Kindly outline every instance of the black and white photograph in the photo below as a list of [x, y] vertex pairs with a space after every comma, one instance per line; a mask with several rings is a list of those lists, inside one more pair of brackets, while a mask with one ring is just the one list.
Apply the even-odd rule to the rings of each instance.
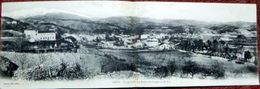
[[175, 2], [154, 2], [104, 1], [29, 1], [27, 2], [6, 2], [2, 3], [1, 27], [0, 76], [0, 88], [95, 88], [128, 87], [175, 87], [204, 86], [243, 85], [259, 85], [258, 71], [257, 28], [256, 4], [207, 3]]

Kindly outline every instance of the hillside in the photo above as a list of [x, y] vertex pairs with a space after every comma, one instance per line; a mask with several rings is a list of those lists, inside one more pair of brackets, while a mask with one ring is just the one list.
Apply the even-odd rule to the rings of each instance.
[[8, 17], [2, 17], [1, 22], [2, 20], [1, 24], [2, 22], [2, 30], [13, 30], [21, 32], [23, 32], [23, 30], [30, 28], [34, 28], [33, 25], [29, 24], [29, 23], [18, 20]]
[[106, 33], [121, 34], [132, 34], [155, 33], [165, 33], [172, 34], [179, 33], [196, 34], [198, 35], [206, 33], [213, 34], [231, 34], [229, 33], [241, 34], [247, 36], [256, 36], [256, 23], [244, 22], [240, 22], [218, 23], [210, 23], [198, 21], [190, 20], [161, 20], [148, 18], [128, 16], [120, 17], [112, 17], [96, 19], [93, 19], [66, 13], [47, 13], [47, 14], [28, 17], [26, 18], [22, 18], [18, 20], [7, 17], [2, 17], [2, 22], [3, 30], [10, 29], [14, 29], [18, 31], [22, 31], [25, 29], [32, 29], [45, 30], [51, 27], [63, 33], [79, 33], [90, 34], [95, 33], [102, 34]]

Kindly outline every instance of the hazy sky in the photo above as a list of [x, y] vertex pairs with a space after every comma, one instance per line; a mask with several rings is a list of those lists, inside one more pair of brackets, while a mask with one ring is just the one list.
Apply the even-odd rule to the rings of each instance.
[[114, 16], [137, 16], [153, 18], [158, 19], [185, 19], [205, 21], [227, 22], [232, 21], [241, 21], [256, 22], [256, 4], [225, 4], [217, 3], [219, 4], [207, 3], [197, 3], [163, 2], [137, 2], [115, 1], [49, 1], [47, 2], [26, 2], [4, 3], [2, 5], [2, 16], [9, 16], [15, 18], [43, 14], [53, 12], [58, 12], [56, 13], [62, 12], [74, 14], [90, 18], [94, 17], [95, 18], [102, 18]]

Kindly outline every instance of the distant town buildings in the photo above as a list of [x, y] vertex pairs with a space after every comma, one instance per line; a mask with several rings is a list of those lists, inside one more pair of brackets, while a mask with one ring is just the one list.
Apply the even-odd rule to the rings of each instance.
[[29, 40], [29, 42], [45, 41], [56, 41], [56, 33], [54, 32], [39, 32], [36, 30], [24, 30], [25, 38]]

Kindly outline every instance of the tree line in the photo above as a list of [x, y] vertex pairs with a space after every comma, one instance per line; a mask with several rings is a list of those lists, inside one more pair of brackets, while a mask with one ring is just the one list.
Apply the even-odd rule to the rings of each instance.
[[250, 60], [252, 57], [252, 53], [249, 51], [245, 51], [241, 49], [243, 49], [243, 45], [236, 45], [235, 47], [231, 47], [231, 45], [229, 43], [222, 40], [218, 40], [216, 39], [212, 40], [208, 40], [204, 42], [202, 39], [195, 39], [189, 38], [191, 39], [184, 39], [179, 42], [178, 48], [183, 50], [190, 51], [196, 53], [201, 53], [212, 56], [218, 56], [226, 58], [230, 60], [237, 60], [237, 59], [247, 62], [249, 58]]

